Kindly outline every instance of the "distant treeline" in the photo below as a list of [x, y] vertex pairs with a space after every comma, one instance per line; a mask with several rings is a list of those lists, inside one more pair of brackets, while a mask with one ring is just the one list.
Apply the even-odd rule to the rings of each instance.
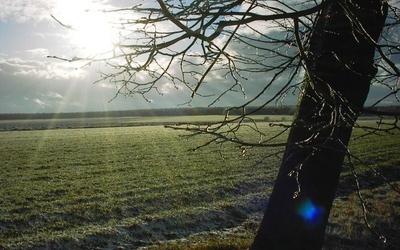
[[[145, 116], [143, 117], [156, 116], [183, 116], [206, 115], [224, 115], [229, 110], [229, 115], [241, 115], [244, 111], [246, 114], [259, 115], [294, 115], [296, 108], [295, 106], [268, 106], [260, 109], [257, 107], [246, 107], [245, 110], [237, 108], [230, 109], [223, 107], [204, 107], [182, 108], [156, 109], [121, 110], [117, 111], [80, 112], [62, 113], [20, 113], [0, 114], [0, 120], [38, 119], [54, 119], [83, 118], [124, 117]], [[372, 115], [377, 112], [381, 112], [387, 114], [400, 113], [400, 106], [382, 106], [380, 107], [374, 107], [371, 113], [366, 112], [365, 115]]]
[[[109, 111], [87, 112], [56, 113], [20, 113], [0, 114], [0, 120], [38, 119], [52, 119], [87, 118], [117, 117], [150, 116], [183, 116], [206, 115], [225, 115], [228, 109], [230, 115], [239, 115], [243, 114], [243, 109], [230, 109], [222, 107], [195, 107], [191, 108], [181, 108], [159, 109], [147, 109], [129, 110]], [[284, 106], [280, 107], [275, 106], [271, 107], [266, 107], [259, 109], [256, 107], [246, 107], [245, 111], [247, 114], [262, 115], [290, 115], [294, 114], [295, 108], [294, 106]]]
[[395, 116], [399, 117], [400, 113], [400, 106], [379, 106], [368, 109], [364, 112], [364, 116], [373, 116], [377, 114], [379, 114], [385, 116], [385, 115], [390, 116]]

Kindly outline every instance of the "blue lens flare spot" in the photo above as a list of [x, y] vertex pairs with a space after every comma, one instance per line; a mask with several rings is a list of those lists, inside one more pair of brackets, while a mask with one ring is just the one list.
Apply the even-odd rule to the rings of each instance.
[[324, 209], [315, 205], [314, 205], [312, 201], [308, 199], [304, 199], [306, 200], [301, 201], [297, 209], [297, 213], [301, 216], [306, 224], [307, 227], [312, 227], [318, 224], [321, 220], [324, 210]]

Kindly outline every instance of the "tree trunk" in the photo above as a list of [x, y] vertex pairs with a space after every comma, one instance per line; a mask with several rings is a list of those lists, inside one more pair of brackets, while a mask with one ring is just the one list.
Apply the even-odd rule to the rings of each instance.
[[[310, 39], [310, 45], [308, 49], [308, 76], [303, 88], [298, 108], [288, 140], [282, 163], [263, 219], [251, 249], [253, 250], [266, 249], [322, 249], [325, 230], [338, 182], [352, 129], [357, 115], [362, 109], [369, 90], [370, 81], [376, 73], [376, 69], [373, 65], [374, 51], [374, 43], [380, 36], [387, 13], [387, 4], [380, 0], [345, 0], [334, 2], [325, 8], [318, 19], [313, 33]], [[363, 30], [369, 33], [364, 35]]]

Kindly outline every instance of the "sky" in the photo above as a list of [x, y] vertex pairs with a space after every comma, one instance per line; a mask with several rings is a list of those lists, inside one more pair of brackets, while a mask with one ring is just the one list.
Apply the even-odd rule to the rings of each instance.
[[[100, 27], [104, 21], [95, 16], [91, 16], [84, 10], [91, 9], [111, 8], [113, 1], [61, 0], [1, 0], [0, 5], [0, 113], [68, 112], [95, 111], [145, 108], [148, 103], [141, 100], [137, 101], [131, 98], [118, 97], [114, 101], [109, 102], [115, 96], [116, 90], [114, 86], [105, 83], [93, 84], [100, 77], [95, 65], [91, 67], [83, 67], [78, 63], [70, 63], [46, 57], [55, 56], [70, 58], [83, 53], [92, 53], [87, 51], [87, 44], [92, 43], [91, 50], [101, 49], [109, 44], [98, 42], [105, 40], [106, 33]], [[84, 27], [82, 32], [75, 32], [60, 25], [51, 15], [68, 23], [87, 23], [93, 27]], [[128, 1], [118, 0], [118, 6], [128, 6]]]
[[[110, 37], [117, 34], [109, 27], [106, 17], [100, 15], [95, 10], [109, 9], [117, 7], [128, 7], [135, 3], [150, 2], [146, 0], [130, 1], [126, 0], [2, 0], [0, 4], [0, 113], [20, 113], [73, 112], [163, 108], [175, 108], [191, 100], [189, 90], [166, 81], [160, 83], [159, 92], [163, 95], [155, 94], [150, 94], [147, 101], [139, 96], [127, 97], [121, 95], [115, 98], [117, 91], [116, 86], [106, 81], [94, 82], [100, 78], [101, 65], [94, 63], [89, 66], [83, 66], [82, 62], [69, 62], [47, 57], [52, 56], [71, 58], [77, 56], [94, 55], [99, 51], [108, 50], [112, 44]], [[246, 97], [240, 94], [234, 95], [227, 95], [225, 99], [220, 100], [213, 106], [223, 106], [238, 105], [246, 102]], [[249, 94], [253, 93], [252, 86], [259, 88], [264, 84], [265, 78], [256, 76], [246, 90]], [[373, 88], [368, 102], [372, 102], [384, 94], [380, 88]], [[195, 106], [207, 106], [211, 99], [203, 98], [197, 98], [191, 103]], [[296, 102], [297, 96], [293, 95], [287, 99], [286, 104], [292, 105]], [[228, 85], [210, 86], [208, 92]], [[79, 28], [75, 30], [68, 29], [62, 26], [59, 21], [66, 25]], [[219, 79], [218, 75], [214, 74], [215, 79]]]

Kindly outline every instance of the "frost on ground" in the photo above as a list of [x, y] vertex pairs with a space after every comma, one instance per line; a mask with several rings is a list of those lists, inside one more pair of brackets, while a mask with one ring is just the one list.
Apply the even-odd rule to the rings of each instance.
[[[51, 240], [40, 239], [37, 243], [33, 242], [29, 244], [29, 248], [34, 249], [77, 249], [81, 248], [100, 249], [144, 249], [173, 242], [189, 242], [199, 238], [206, 238], [218, 236], [222, 238], [226, 235], [238, 234], [247, 231], [255, 231], [260, 221], [267, 202], [266, 192], [262, 193], [251, 193], [250, 190], [243, 190], [251, 187], [242, 187], [242, 193], [235, 197], [235, 200], [217, 202], [203, 206], [193, 207], [174, 210], [170, 210], [160, 211], [151, 215], [145, 214], [134, 217], [126, 218], [104, 225], [89, 225], [75, 230], [74, 234], [54, 236]], [[8, 246], [12, 249], [19, 249], [18, 245]], [[26, 243], [22, 247], [27, 247]]]

